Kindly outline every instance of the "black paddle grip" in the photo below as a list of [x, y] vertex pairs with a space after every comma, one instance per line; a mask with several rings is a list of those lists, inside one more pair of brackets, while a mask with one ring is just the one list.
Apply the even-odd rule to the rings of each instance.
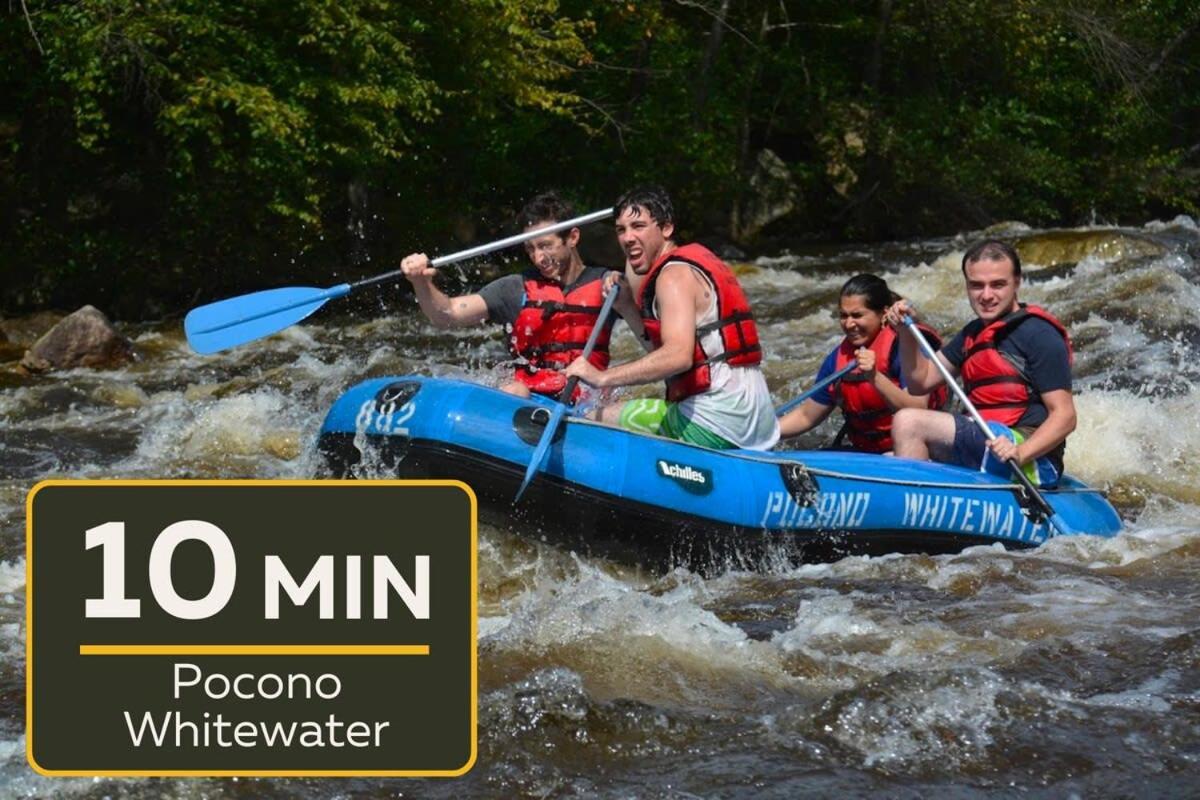
[[1048, 520], [1055, 512], [1043, 495], [1033, 484], [1021, 468], [1015, 458], [1009, 458], [1006, 462], [1025, 490], [1024, 495], [1035, 507], [1029, 510], [1036, 512], [1039, 518], [1033, 520], [1038, 523]]

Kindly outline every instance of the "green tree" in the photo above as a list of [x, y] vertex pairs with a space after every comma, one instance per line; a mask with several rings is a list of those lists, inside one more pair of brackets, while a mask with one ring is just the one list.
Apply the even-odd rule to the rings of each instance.
[[4, 200], [15, 221], [3, 232], [15, 244], [3, 269], [5, 281], [24, 286], [31, 300], [69, 299], [72, 277], [103, 271], [117, 298], [137, 285], [140, 294], [170, 294], [174, 285], [219, 288], [255, 269], [267, 271], [329, 237], [344, 237], [348, 185], [378, 175], [395, 177], [416, 163], [428, 179], [443, 127], [461, 124], [445, 112], [451, 109], [481, 121], [508, 104], [554, 114], [573, 100], [551, 84], [586, 54], [578, 24], [558, 17], [554, 0], [418, 2], [296, 0], [228, 4], [175, 0], [87, 0], [79, 3], [30, 3], [30, 20], [36, 39], [23, 26], [7, 25], [0, 43], [6, 65], [2, 87], [18, 113], [5, 121], [3, 146], [15, 177], [4, 185]]

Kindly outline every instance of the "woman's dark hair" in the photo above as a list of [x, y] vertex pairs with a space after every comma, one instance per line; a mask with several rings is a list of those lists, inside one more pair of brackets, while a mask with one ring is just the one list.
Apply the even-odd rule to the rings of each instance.
[[866, 307], [880, 314], [889, 306], [902, 298], [890, 289], [885, 280], [875, 275], [869, 274], [859, 274], [848, 280], [841, 288], [840, 297], [855, 296], [863, 296]]

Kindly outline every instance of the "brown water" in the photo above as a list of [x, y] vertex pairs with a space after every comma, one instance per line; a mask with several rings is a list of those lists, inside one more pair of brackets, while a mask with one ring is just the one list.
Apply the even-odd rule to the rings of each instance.
[[[660, 577], [581, 558], [486, 526], [481, 532], [479, 759], [470, 775], [456, 780], [267, 780], [49, 779], [32, 772], [24, 757], [24, 496], [41, 478], [308, 477], [316, 473], [315, 437], [325, 410], [345, 387], [368, 376], [421, 372], [499, 382], [503, 343], [495, 331], [435, 332], [414, 310], [367, 321], [330, 308], [307, 324], [228, 353], [201, 358], [188, 351], [178, 324], [128, 327], [145, 359], [129, 368], [22, 378], [0, 364], [0, 797], [185, 798], [565, 797], [1099, 796], [1195, 796], [1200, 793], [1200, 496], [1199, 289], [1200, 230], [1188, 220], [1127, 230], [1099, 228], [1060, 233], [1028, 232], [1026, 300], [1046, 304], [1068, 323], [1077, 344], [1078, 430], [1069, 442], [1067, 470], [1109, 491], [1129, 527], [1116, 539], [1057, 539], [1031, 553], [981, 547], [956, 556], [860, 558], [775, 572], [733, 573], [706, 579], [682, 570]], [[839, 284], [859, 270], [881, 271], [936, 324], [949, 331], [969, 317], [957, 261], [966, 237], [787, 254], [741, 268], [766, 343], [768, 380], [780, 403], [804, 389], [838, 334], [831, 312]], [[617, 340], [618, 360], [635, 355], [635, 343], [624, 333]], [[814, 447], [833, 435], [833, 422], [803, 440]]]

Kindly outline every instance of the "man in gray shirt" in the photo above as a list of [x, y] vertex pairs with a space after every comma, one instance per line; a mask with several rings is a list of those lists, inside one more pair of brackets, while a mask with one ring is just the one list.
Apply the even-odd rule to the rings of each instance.
[[[581, 354], [589, 334], [597, 322], [603, 299], [605, 268], [585, 266], [578, 252], [579, 228], [533, 238], [524, 245], [533, 267], [518, 274], [504, 276], [484, 286], [479, 292], [451, 298], [434, 285], [435, 272], [424, 253], [411, 254], [402, 260], [401, 269], [412, 284], [421, 309], [428, 319], [439, 328], [467, 327], [487, 322], [505, 325], [516, 364], [512, 379], [501, 387], [504, 391], [527, 398], [532, 392], [554, 397], [562, 391], [567, 380], [559, 371]], [[574, 209], [556, 194], [549, 191], [530, 200], [517, 217], [523, 231], [529, 231], [575, 217]], [[608, 367], [608, 345], [614, 318], [607, 319], [589, 361], [599, 370]], [[640, 316], [628, 310], [622, 314], [639, 337], [642, 330]]]

